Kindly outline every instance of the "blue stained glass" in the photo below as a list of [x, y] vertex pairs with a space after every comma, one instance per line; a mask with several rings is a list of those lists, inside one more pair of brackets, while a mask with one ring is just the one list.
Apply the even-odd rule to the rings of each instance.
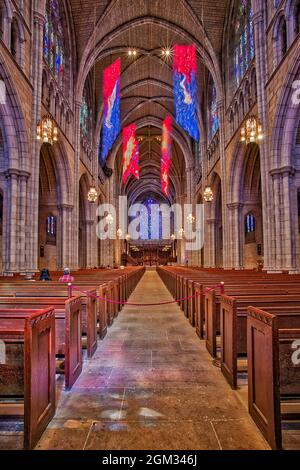
[[253, 214], [248, 214], [246, 217], [246, 233], [251, 233], [255, 232], [256, 227], [255, 226], [255, 216], [254, 218]]
[[254, 33], [253, 20], [253, 12], [251, 6], [251, 0], [241, 0], [237, 12], [235, 23], [235, 44], [234, 63], [233, 63], [235, 83], [238, 86], [249, 67], [250, 63], [253, 59], [255, 55]]
[[217, 109], [217, 98], [216, 89], [214, 85], [213, 84], [211, 89], [210, 106], [210, 139], [212, 139], [218, 130], [219, 128], [219, 119]]
[[64, 68], [64, 58], [63, 35], [63, 30], [59, 6], [57, 0], [47, 0], [46, 5], [46, 12], [45, 14], [46, 20], [44, 28], [44, 58], [56, 79], [61, 80], [63, 76]]

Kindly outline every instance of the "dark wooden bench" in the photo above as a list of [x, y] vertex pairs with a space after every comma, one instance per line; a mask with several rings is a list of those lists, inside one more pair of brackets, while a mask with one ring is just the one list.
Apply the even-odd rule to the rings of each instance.
[[14, 310], [13, 312], [0, 310], [0, 340], [5, 344], [5, 363], [0, 364], [0, 416], [5, 418], [20, 416], [24, 417], [24, 449], [33, 449], [55, 413], [55, 314], [53, 308], [42, 310]]
[[248, 310], [247, 326], [248, 346], [248, 400], [249, 412], [253, 419], [272, 448], [277, 449], [282, 449], [282, 432], [281, 419], [295, 419], [299, 420], [300, 412], [300, 364], [292, 360], [295, 351], [292, 347], [294, 341], [300, 340], [300, 308], [295, 312], [290, 314], [277, 312], [276, 315], [251, 307]]
[[269, 297], [268, 295], [260, 295], [245, 297], [236, 297], [222, 296], [221, 307], [221, 369], [223, 374], [232, 388], [237, 388], [238, 357], [247, 357], [247, 315], [248, 307], [251, 306], [267, 310], [275, 314], [279, 311], [288, 314], [296, 308], [300, 303], [300, 295], [296, 296], [291, 294], [285, 295], [273, 295]]
[[0, 309], [37, 309], [49, 307], [54, 307], [55, 311], [56, 340], [55, 344], [56, 356], [64, 359], [64, 368], [57, 369], [65, 375], [65, 386], [67, 390], [71, 389], [82, 371], [82, 340], [81, 297], [78, 296], [71, 299], [55, 298], [0, 298]]

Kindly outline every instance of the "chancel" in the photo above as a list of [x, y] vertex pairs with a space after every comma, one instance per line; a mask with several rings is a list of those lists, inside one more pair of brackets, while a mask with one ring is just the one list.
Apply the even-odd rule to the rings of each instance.
[[113, 450], [300, 450], [300, 283], [300, 0], [227, 0], [211, 2], [199, 0], [0, 0], [0, 450], [106, 450], [103, 464], [135, 465], [134, 457], [115, 457]]

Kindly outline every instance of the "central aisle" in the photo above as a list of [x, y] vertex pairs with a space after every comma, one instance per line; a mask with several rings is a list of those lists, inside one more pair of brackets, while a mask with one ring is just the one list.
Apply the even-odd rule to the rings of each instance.
[[[266, 445], [236, 393], [230, 389], [220, 371], [212, 365], [212, 360], [177, 304], [160, 307], [137, 308], [126, 306], [110, 329], [104, 341], [100, 343], [94, 358], [85, 362], [84, 370], [71, 392], [62, 392], [56, 415], [39, 444], [37, 449], [135, 449], [171, 449], [267, 449]], [[155, 271], [148, 271], [144, 276], [129, 301], [149, 303], [172, 298]]]

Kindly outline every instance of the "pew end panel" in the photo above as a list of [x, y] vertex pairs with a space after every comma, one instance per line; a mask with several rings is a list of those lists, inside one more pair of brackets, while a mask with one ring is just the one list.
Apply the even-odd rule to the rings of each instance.
[[81, 297], [79, 296], [66, 301], [65, 306], [65, 383], [66, 390], [70, 390], [81, 373], [83, 364], [82, 355], [82, 347], [81, 343], [82, 333], [82, 318]]
[[55, 350], [55, 316], [54, 309], [50, 309], [42, 314], [36, 314], [26, 320], [25, 331], [25, 353], [24, 376], [24, 413], [24, 449], [33, 449], [55, 414], [55, 371], [56, 367]]

